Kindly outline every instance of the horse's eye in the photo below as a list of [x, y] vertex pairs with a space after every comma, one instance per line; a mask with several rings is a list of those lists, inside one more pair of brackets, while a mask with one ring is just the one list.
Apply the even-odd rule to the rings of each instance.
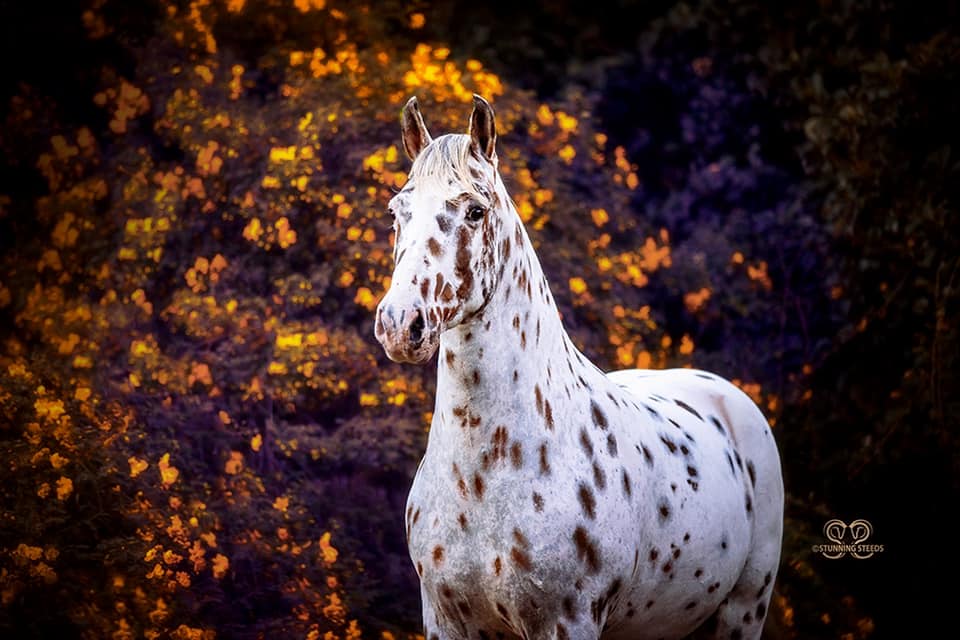
[[476, 222], [482, 220], [486, 212], [484, 208], [477, 205], [473, 205], [468, 208], [466, 215], [468, 220], [472, 222]]

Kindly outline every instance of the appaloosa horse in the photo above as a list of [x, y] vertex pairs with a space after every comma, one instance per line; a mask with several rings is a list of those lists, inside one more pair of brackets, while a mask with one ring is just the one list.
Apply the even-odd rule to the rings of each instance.
[[778, 569], [782, 530], [783, 490], [777, 447], [763, 414], [745, 394], [717, 375], [689, 369], [602, 372], [577, 350], [565, 331], [536, 254], [498, 172], [494, 115], [488, 103], [476, 95], [467, 133], [431, 139], [414, 98], [402, 113], [402, 141], [413, 164], [407, 184], [390, 202], [396, 233], [392, 284], [376, 311], [375, 332], [391, 360], [425, 364], [439, 349], [436, 403], [427, 448], [407, 500], [406, 527], [410, 555], [420, 579], [425, 633], [428, 640], [504, 638], [528, 640], [678, 638], [694, 632], [717, 638], [759, 638]]

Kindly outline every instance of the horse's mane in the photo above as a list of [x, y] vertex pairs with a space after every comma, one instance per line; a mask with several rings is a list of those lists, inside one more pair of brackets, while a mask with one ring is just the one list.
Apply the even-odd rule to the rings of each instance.
[[471, 174], [470, 161], [472, 155], [470, 135], [461, 134], [445, 134], [435, 139], [418, 155], [411, 168], [409, 179], [417, 179], [418, 187], [456, 195], [466, 193], [482, 201], [489, 199], [479, 192]]

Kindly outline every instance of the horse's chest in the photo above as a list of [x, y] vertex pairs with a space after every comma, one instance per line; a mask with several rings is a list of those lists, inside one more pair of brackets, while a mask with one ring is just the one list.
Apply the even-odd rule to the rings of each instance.
[[511, 569], [529, 569], [534, 546], [540, 544], [542, 533], [533, 515], [537, 507], [530, 496], [530, 489], [535, 480], [522, 471], [493, 473], [489, 466], [485, 472], [474, 465], [454, 462], [425, 459], [408, 497], [407, 516], [407, 532], [410, 554], [422, 578], [434, 582], [456, 582], [460, 584], [481, 584], [488, 587], [506, 579]]
[[[515, 632], [509, 621], [519, 616], [516, 608], [536, 585], [549, 585], [557, 581], [555, 564], [545, 562], [541, 532], [536, 528], [530, 514], [534, 508], [527, 496], [524, 504], [520, 486], [529, 486], [531, 480], [522, 474], [500, 479], [490, 473], [474, 476], [467, 464], [453, 469], [453, 463], [425, 460], [415, 480], [408, 499], [407, 524], [409, 552], [420, 578], [422, 587], [437, 616], [453, 627], [467, 625], [460, 632], [462, 636], [473, 637], [468, 631], [482, 628], [487, 632]], [[474, 478], [486, 478], [482, 486]]]

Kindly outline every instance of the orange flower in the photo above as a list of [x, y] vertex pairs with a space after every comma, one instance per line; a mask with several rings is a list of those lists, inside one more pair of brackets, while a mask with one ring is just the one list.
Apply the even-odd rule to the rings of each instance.
[[241, 471], [243, 467], [243, 453], [236, 451], [231, 451], [230, 456], [225, 465], [225, 472], [231, 475], [235, 475]]
[[59, 469], [66, 465], [69, 461], [69, 459], [63, 456], [62, 457], [59, 453], [55, 453], [50, 456], [49, 460], [51, 465], [54, 469]]
[[71, 479], [63, 476], [61, 476], [56, 483], [56, 490], [57, 498], [62, 501], [67, 499], [73, 491], [73, 484]]
[[217, 553], [212, 560], [212, 571], [215, 578], [220, 579], [224, 577], [229, 568], [229, 559], [222, 554]]

